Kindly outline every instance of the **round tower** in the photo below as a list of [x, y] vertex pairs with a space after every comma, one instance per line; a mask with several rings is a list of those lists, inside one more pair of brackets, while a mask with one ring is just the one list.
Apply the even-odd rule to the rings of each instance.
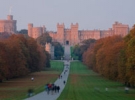
[[32, 37], [32, 31], [33, 25], [34, 24], [30, 23], [28, 25], [28, 36], [31, 37]]

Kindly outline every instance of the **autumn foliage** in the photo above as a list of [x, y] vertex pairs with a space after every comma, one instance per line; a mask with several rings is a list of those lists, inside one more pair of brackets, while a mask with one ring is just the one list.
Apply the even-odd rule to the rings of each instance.
[[22, 35], [12, 35], [10, 38], [0, 41], [0, 81], [5, 80], [3, 79], [8, 79], [22, 76], [26, 75], [31, 72], [39, 71], [46, 67], [51, 67], [45, 65], [49, 62], [47, 62], [49, 58], [49, 54], [40, 46], [37, 43], [33, 38], [26, 38]]
[[87, 65], [90, 69], [92, 69], [97, 72], [101, 75], [109, 79], [119, 81], [125, 83], [125, 85], [134, 87], [135, 83], [135, 25], [133, 28], [127, 36], [123, 38], [120, 36], [114, 36], [103, 38], [99, 40], [96, 41], [94, 45], [90, 45], [88, 49], [84, 52], [83, 53], [83, 63]]

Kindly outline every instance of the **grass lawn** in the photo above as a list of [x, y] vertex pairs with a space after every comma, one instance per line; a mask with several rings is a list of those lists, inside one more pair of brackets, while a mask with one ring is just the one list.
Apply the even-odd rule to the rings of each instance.
[[[131, 89], [129, 89], [129, 93], [125, 93], [124, 88], [124, 86], [120, 83], [111, 81], [103, 78], [94, 72], [90, 70], [87, 69], [82, 63], [78, 62], [71, 62], [71, 68], [69, 77], [68, 81], [64, 90], [60, 96], [57, 100], [135, 100], [135, 90]], [[105, 90], [105, 88], [108, 88], [108, 91]]]
[[[0, 100], [24, 100], [22, 99], [27, 98], [27, 92], [29, 88], [30, 90], [30, 88], [34, 90], [34, 94], [36, 94], [42, 91], [44, 91], [44, 85], [47, 83], [53, 82], [57, 79], [59, 74], [62, 72], [63, 68], [63, 62], [51, 61], [51, 65], [52, 67], [46, 71], [37, 72], [30, 74], [27, 76], [20, 78], [14, 79], [8, 80], [10, 81], [5, 81], [2, 83], [0, 83]], [[31, 81], [31, 77], [34, 77], [34, 81]]]

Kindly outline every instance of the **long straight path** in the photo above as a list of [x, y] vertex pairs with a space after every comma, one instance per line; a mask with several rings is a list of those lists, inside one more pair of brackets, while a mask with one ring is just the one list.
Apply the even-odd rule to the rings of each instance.
[[[66, 61], [70, 59], [70, 46], [69, 45], [65, 45], [64, 48], [65, 48], [64, 52], [64, 56], [66, 60], [64, 60], [64, 68], [62, 73], [61, 74], [62, 78], [60, 79], [58, 78], [55, 82], [54, 84], [58, 86], [60, 86], [60, 90], [59, 93], [51, 94], [52, 93], [48, 94], [47, 95], [47, 91], [42, 92], [34, 96], [30, 97], [24, 100], [56, 100], [60, 95], [64, 88], [66, 84], [64, 85], [63, 81], [66, 81], [67, 82], [68, 77], [70, 69], [70, 61]], [[66, 70], [66, 74], [65, 72]]]
[[60, 90], [59, 93], [55, 93], [51, 94], [52, 93], [48, 94], [47, 95], [47, 91], [42, 92], [34, 96], [30, 97], [24, 100], [57, 100], [57, 99], [60, 95], [64, 88], [66, 84], [63, 83], [63, 81], [66, 81], [67, 82], [68, 77], [69, 73], [70, 69], [69, 71], [70, 67], [70, 61], [64, 61], [64, 68], [62, 73], [61, 74], [62, 78], [59, 79], [59, 78], [56, 80], [54, 84], [58, 86], [60, 86]]
[[64, 48], [65, 48], [64, 52], [64, 56], [66, 60], [69, 60], [70, 58], [70, 45], [65, 45]]

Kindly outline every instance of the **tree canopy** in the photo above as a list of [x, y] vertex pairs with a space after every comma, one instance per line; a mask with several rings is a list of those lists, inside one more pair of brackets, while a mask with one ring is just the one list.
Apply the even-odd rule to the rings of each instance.
[[9, 79], [11, 78], [23, 76], [29, 74], [31, 72], [39, 71], [45, 68], [46, 67], [50, 67], [49, 62], [49, 56], [47, 52], [39, 45], [37, 43], [33, 38], [26, 38], [22, 35], [13, 35], [7, 39], [0, 42], [0, 48], [1, 46], [0, 53], [0, 81], [2, 81], [4, 79]]
[[82, 41], [81, 45], [75, 45], [73, 51], [73, 52], [77, 57], [78, 55], [79, 60], [82, 60], [82, 56], [84, 52], [88, 49], [90, 45], [93, 45], [93, 42], [94, 44], [96, 40], [94, 39], [90, 39]]
[[44, 33], [39, 37], [36, 39], [39, 44], [44, 45], [47, 43], [51, 43], [52, 41], [52, 39], [47, 32], [45, 33]]
[[104, 38], [97, 40], [93, 45], [89, 46], [87, 50], [83, 50], [83, 63], [87, 65], [90, 69], [92, 69], [105, 77], [109, 79], [120, 81], [124, 83], [125, 83], [125, 85], [134, 87], [135, 83], [135, 24], [132, 29], [131, 29], [129, 34], [123, 38], [121, 36], [117, 36], [117, 35]]

